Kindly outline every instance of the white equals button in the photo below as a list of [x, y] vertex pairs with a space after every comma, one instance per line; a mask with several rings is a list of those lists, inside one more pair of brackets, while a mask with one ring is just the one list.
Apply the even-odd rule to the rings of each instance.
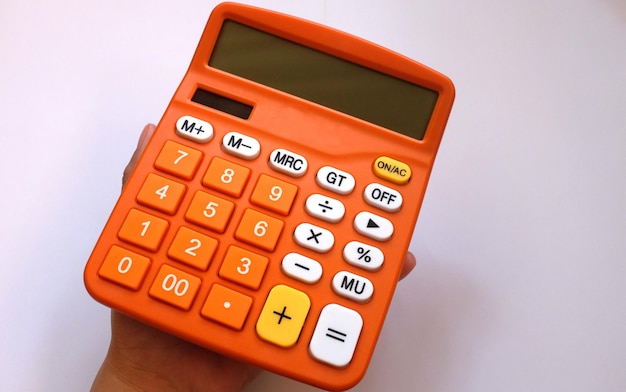
[[347, 366], [352, 360], [361, 332], [363, 325], [363, 320], [359, 313], [353, 310], [337, 304], [329, 304], [323, 308], [314, 331], [309, 347], [310, 354], [317, 360], [339, 368]]
[[312, 194], [306, 199], [305, 208], [308, 214], [312, 216], [332, 223], [336, 223], [343, 219], [345, 212], [345, 206], [338, 200], [319, 194]]
[[394, 231], [394, 227], [391, 221], [387, 219], [369, 212], [363, 211], [356, 215], [353, 223], [355, 230], [359, 233], [370, 238], [380, 241], [386, 241], [390, 239]]

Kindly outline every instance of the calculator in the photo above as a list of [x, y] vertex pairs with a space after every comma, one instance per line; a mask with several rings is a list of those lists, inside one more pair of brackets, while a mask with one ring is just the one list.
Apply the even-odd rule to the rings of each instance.
[[139, 320], [208, 349], [326, 390], [345, 390], [357, 384], [366, 372], [393, 296], [454, 97], [453, 83], [440, 73], [385, 48], [328, 27], [283, 14], [234, 3], [222, 3], [213, 10], [188, 69], [115, 206], [85, 267], [84, 280], [89, 293], [98, 301]]

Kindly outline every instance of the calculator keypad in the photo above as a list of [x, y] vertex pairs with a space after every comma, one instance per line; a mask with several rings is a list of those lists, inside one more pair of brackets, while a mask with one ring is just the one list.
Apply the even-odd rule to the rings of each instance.
[[[380, 214], [367, 211], [347, 211], [345, 198], [357, 188], [354, 176], [333, 166], [321, 166], [312, 176], [320, 192], [300, 196], [301, 205], [296, 207], [300, 189], [296, 182], [310, 170], [307, 158], [290, 150], [277, 148], [268, 155], [268, 173], [254, 173], [247, 163], [260, 158], [261, 145], [258, 140], [242, 133], [231, 131], [222, 136], [220, 148], [233, 158], [216, 156], [209, 159], [203, 173], [197, 173], [205, 157], [200, 144], [196, 148], [171, 140], [165, 141], [154, 163], [155, 173], [148, 173], [136, 196], [137, 203], [149, 212], [132, 207], [117, 234], [121, 241], [149, 252], [140, 254], [116, 245], [111, 247], [99, 270], [99, 277], [136, 292], [143, 285], [149, 285], [148, 296], [180, 310], [189, 310], [195, 302], [201, 301], [200, 317], [231, 330], [240, 331], [251, 321], [259, 339], [287, 349], [296, 345], [307, 322], [314, 326], [309, 343], [309, 355], [319, 362], [335, 367], [344, 367], [352, 360], [364, 322], [357, 309], [375, 296], [375, 283], [369, 278], [383, 267], [385, 257], [381, 249], [370, 243], [354, 240], [337, 245], [333, 227], [349, 215], [354, 235], [377, 242], [387, 242], [394, 234], [393, 222]], [[384, 214], [399, 212], [402, 207], [402, 195], [396, 189], [373, 181], [363, 189], [362, 199], [370, 206]], [[175, 134], [198, 143], [207, 144], [217, 132], [210, 123], [190, 116], [182, 116], [176, 124]], [[318, 285], [325, 273], [332, 273], [328, 290], [336, 295], [338, 302], [353, 304], [351, 308], [335, 302], [325, 305], [319, 314], [311, 315], [312, 300], [305, 290], [295, 288], [296, 282], [305, 286]], [[403, 182], [408, 172], [401, 162], [381, 157], [374, 162], [373, 172], [383, 179], [392, 178], [395, 184]], [[176, 229], [166, 249], [169, 261], [161, 265], [151, 281], [145, 282], [151, 264], [150, 253], [160, 250], [167, 232]], [[285, 282], [274, 282], [253, 320], [251, 314], [254, 303], [269, 270], [278, 268]], [[338, 245], [342, 247], [343, 268], [333, 272], [325, 271], [323, 256]], [[286, 221], [295, 208], [301, 208], [311, 221], [297, 222], [286, 232]], [[271, 256], [281, 241], [291, 241], [303, 251]], [[217, 238], [231, 227], [234, 238], [242, 245], [222, 244]], [[155, 212], [170, 216], [181, 214], [187, 224], [175, 227]], [[249, 187], [249, 206], [238, 212], [237, 201]], [[202, 187], [190, 187], [184, 182], [197, 177]], [[197, 298], [203, 284], [211, 285], [203, 298]], [[395, 173], [384, 173], [386, 165], [401, 169]], [[209, 272], [220, 277], [203, 281]]]

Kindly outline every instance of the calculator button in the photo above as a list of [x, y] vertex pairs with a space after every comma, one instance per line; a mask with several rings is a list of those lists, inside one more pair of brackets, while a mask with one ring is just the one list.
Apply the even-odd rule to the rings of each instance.
[[155, 167], [159, 170], [167, 173], [187, 180], [191, 180], [195, 174], [198, 167], [202, 159], [202, 152], [178, 143], [168, 140], [165, 143], [155, 162]]
[[119, 231], [118, 236], [121, 240], [151, 251], [157, 251], [170, 224], [165, 220], [143, 212], [136, 209], [131, 209], [128, 214]]
[[350, 241], [343, 249], [343, 259], [350, 264], [367, 270], [374, 271], [379, 269], [382, 265], [384, 261], [384, 254], [379, 248], [357, 241]]
[[193, 198], [184, 218], [188, 221], [194, 223], [219, 233], [224, 232], [234, 209], [234, 203], [230, 201], [202, 191], [197, 191]]
[[290, 211], [298, 191], [298, 187], [294, 185], [264, 174], [261, 174], [251, 196], [251, 203], [277, 213], [284, 215], [288, 215]]
[[230, 246], [227, 252], [219, 272], [219, 276], [224, 279], [228, 280], [254, 290], [259, 288], [269, 262], [267, 257], [257, 254], [235, 246]]
[[149, 291], [149, 295], [164, 302], [184, 310], [189, 310], [199, 288], [201, 283], [200, 279], [192, 275], [165, 264], [161, 267]]
[[337, 304], [329, 304], [324, 307], [319, 318], [309, 346], [309, 351], [312, 356], [319, 361], [337, 367], [344, 367], [351, 362], [363, 325], [363, 321], [359, 313], [353, 310]]
[[217, 249], [218, 241], [215, 239], [183, 226], [181, 226], [178, 231], [168, 251], [168, 256], [173, 259], [180, 262], [200, 270], [206, 271]]
[[290, 277], [309, 284], [317, 283], [320, 279], [323, 271], [320, 263], [313, 259], [309, 258], [297, 253], [290, 253], [285, 255], [281, 265], [283, 273]]
[[340, 271], [334, 277], [332, 283], [332, 287], [336, 294], [360, 303], [366, 302], [370, 300], [373, 294], [374, 288], [372, 283], [366, 278], [347, 271]]
[[301, 246], [315, 251], [321, 253], [326, 253], [334, 246], [334, 235], [329, 230], [307, 223], [302, 223], [295, 228], [294, 237], [295, 242]]
[[342, 195], [348, 194], [352, 192], [356, 183], [354, 177], [350, 174], [330, 166], [326, 166], [319, 169], [316, 176], [316, 183], [323, 188]]
[[309, 297], [304, 293], [284, 285], [278, 285], [271, 290], [259, 317], [256, 326], [256, 331], [260, 338], [267, 341], [282, 347], [290, 347], [296, 344], [299, 337], [310, 308], [311, 303]]
[[307, 160], [301, 155], [282, 149], [275, 149], [270, 155], [268, 165], [274, 170], [293, 177], [301, 177], [306, 173], [308, 166]]
[[345, 207], [341, 201], [318, 194], [312, 194], [306, 199], [305, 208], [308, 214], [312, 216], [332, 223], [336, 223], [343, 219], [345, 212]]
[[398, 212], [402, 206], [403, 202], [402, 195], [397, 191], [393, 189], [377, 183], [373, 183], [366, 186], [363, 196], [367, 203], [373, 206], [388, 212]]
[[246, 209], [234, 236], [239, 240], [267, 251], [273, 251], [279, 238], [283, 228], [284, 222], [278, 219], [251, 209]]
[[137, 196], [138, 203], [142, 204], [173, 216], [178, 208], [186, 190], [184, 185], [166, 178], [150, 173], [146, 178]]
[[206, 318], [220, 323], [235, 330], [241, 330], [246, 319], [252, 303], [252, 298], [240, 293], [217, 284], [214, 284], [211, 289], [207, 298], [201, 310], [201, 315]]
[[181, 116], [176, 123], [176, 134], [184, 138], [200, 143], [206, 143], [213, 139], [214, 134], [212, 125], [205, 121], [189, 116]]
[[141, 255], [130, 251], [118, 246], [113, 245], [109, 251], [99, 271], [99, 276], [132, 290], [138, 290], [141, 285], [150, 265], [150, 259]]
[[210, 188], [234, 197], [240, 197], [247, 182], [250, 174], [250, 169], [218, 157], [214, 157], [203, 179], [203, 185]]
[[365, 236], [380, 241], [386, 241], [390, 239], [394, 231], [394, 227], [391, 221], [380, 216], [367, 212], [360, 212], [355, 218], [353, 223], [356, 231]]
[[375, 162], [373, 168], [375, 174], [379, 177], [385, 180], [401, 185], [405, 184], [411, 179], [411, 170], [409, 166], [403, 162], [384, 156], [380, 156]]
[[260, 143], [255, 139], [237, 132], [229, 132], [222, 138], [222, 149], [229, 154], [246, 160], [252, 160], [258, 157], [260, 153]]

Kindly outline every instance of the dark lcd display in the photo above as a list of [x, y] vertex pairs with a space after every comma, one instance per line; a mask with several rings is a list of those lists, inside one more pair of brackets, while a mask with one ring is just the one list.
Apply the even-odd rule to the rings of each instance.
[[210, 66], [264, 85], [268, 86], [417, 139], [422, 141], [438, 97], [437, 92], [406, 81], [336, 57], [230, 20], [225, 20], [209, 62]]

